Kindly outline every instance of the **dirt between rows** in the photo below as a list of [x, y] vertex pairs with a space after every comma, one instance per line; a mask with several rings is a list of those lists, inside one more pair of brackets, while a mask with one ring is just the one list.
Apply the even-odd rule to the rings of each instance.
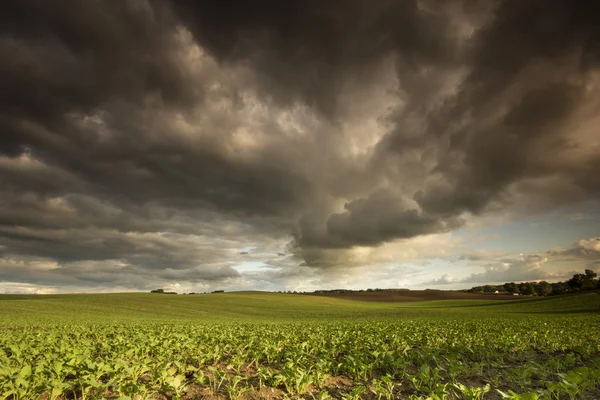
[[450, 291], [424, 290], [412, 290], [408, 291], [385, 291], [338, 293], [320, 293], [308, 294], [314, 296], [319, 296], [362, 301], [385, 302], [406, 302], [417, 301], [440, 300], [458, 300], [462, 299], [469, 300], [517, 300], [532, 297], [530, 296], [518, 296], [503, 294], [485, 293], [487, 294]]

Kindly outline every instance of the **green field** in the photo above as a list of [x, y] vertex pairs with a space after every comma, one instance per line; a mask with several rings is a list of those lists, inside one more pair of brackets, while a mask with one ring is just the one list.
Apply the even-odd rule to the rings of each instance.
[[283, 398], [324, 399], [539, 399], [600, 399], [600, 296], [598, 292], [512, 301], [458, 300], [398, 303], [365, 302], [314, 296], [250, 292], [198, 295], [137, 294], [25, 295], [0, 295], [0, 391], [6, 399], [88, 399], [105, 398], [138, 399], [274, 399]]

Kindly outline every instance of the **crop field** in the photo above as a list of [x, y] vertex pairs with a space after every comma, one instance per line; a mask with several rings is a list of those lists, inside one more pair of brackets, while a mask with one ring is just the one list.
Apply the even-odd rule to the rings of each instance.
[[505, 301], [497, 300], [445, 300], [422, 302], [367, 302], [315, 296], [250, 292], [201, 295], [119, 294], [34, 296], [0, 295], [0, 392], [5, 399], [399, 399], [600, 399], [600, 294], [596, 293]]

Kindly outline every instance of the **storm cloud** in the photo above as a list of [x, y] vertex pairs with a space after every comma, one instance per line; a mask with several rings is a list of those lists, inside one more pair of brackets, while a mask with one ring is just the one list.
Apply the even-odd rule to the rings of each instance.
[[241, 283], [245, 278], [234, 267], [244, 262], [265, 262], [260, 279], [275, 288], [278, 277], [323, 277], [382, 262], [376, 250], [426, 235], [447, 235], [479, 217], [508, 212], [517, 217], [586, 201], [598, 201], [600, 158], [600, 29], [595, 17], [600, 14], [598, 2], [561, 0], [450, 2], [432, 0], [324, 1], [301, 0], [205, 1], [131, 0], [127, 1], [11, 0], [0, 3], [0, 269], [3, 282], [80, 288], [117, 287], [144, 290], [157, 285], [192, 282], [200, 288]]

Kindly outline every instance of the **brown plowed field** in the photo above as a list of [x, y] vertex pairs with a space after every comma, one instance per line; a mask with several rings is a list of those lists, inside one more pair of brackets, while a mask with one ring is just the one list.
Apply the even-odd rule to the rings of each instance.
[[383, 302], [405, 302], [416, 301], [439, 300], [458, 300], [462, 299], [469, 300], [516, 300], [531, 297], [529, 296], [517, 296], [491, 293], [487, 294], [469, 293], [453, 291], [436, 291], [412, 290], [410, 291], [391, 291], [369, 292], [359, 292], [335, 294], [320, 293], [310, 295], [338, 298], [352, 300]]

